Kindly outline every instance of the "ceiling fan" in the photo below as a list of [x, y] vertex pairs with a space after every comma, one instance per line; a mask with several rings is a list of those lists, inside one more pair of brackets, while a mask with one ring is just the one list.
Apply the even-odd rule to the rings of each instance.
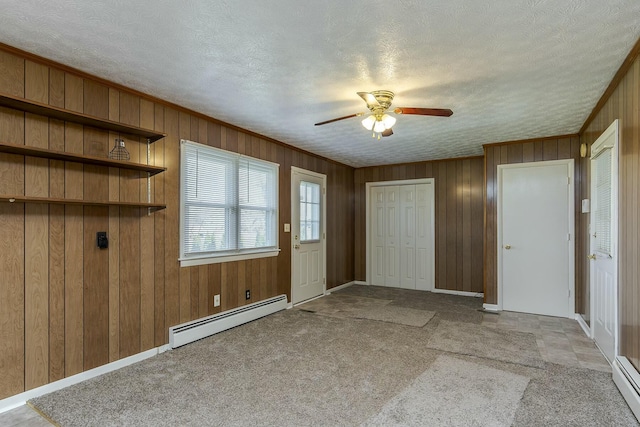
[[[390, 107], [394, 97], [394, 93], [387, 90], [378, 90], [370, 92], [356, 92], [366, 103], [371, 114], [362, 120], [362, 125], [368, 130], [373, 132], [372, 136], [377, 138], [389, 136], [393, 134], [392, 127], [397, 119], [386, 112]], [[396, 114], [406, 114], [450, 117], [453, 113], [451, 109], [428, 108], [396, 107], [393, 111]], [[317, 126], [327, 124], [342, 120], [365, 115], [367, 113], [361, 112], [317, 123], [314, 125]]]

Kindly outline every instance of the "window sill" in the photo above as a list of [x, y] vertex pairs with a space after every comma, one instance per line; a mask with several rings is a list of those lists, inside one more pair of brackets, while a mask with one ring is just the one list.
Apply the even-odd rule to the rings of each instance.
[[270, 249], [264, 251], [248, 252], [237, 254], [232, 254], [220, 256], [210, 256], [199, 258], [191, 258], [179, 259], [180, 267], [185, 267], [210, 264], [221, 263], [244, 260], [278, 256], [281, 249]]

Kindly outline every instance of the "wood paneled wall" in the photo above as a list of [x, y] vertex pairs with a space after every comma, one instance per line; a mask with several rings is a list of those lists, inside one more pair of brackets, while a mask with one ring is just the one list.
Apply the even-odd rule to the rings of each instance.
[[373, 182], [431, 178], [435, 178], [435, 282], [436, 288], [441, 289], [474, 292], [482, 292], [483, 247], [483, 157], [468, 158], [362, 168], [355, 170], [355, 272], [356, 280], [366, 281], [366, 182]]
[[486, 179], [485, 194], [485, 253], [484, 282], [485, 302], [489, 304], [497, 304], [497, 166], [503, 164], [510, 164], [574, 158], [574, 175], [576, 212], [575, 217], [576, 237], [575, 241], [576, 249], [576, 293], [575, 297], [577, 310], [588, 306], [585, 299], [583, 282], [581, 253], [583, 249], [584, 235], [581, 231], [584, 223], [587, 219], [585, 214], [580, 213], [580, 201], [583, 197], [583, 179], [582, 166], [583, 162], [579, 155], [579, 138], [575, 135], [568, 135], [541, 139], [485, 145], [485, 175]]
[[[295, 149], [181, 109], [42, 61], [0, 49], [0, 92], [166, 133], [167, 137], [152, 144], [150, 163], [167, 167], [167, 171], [151, 178], [152, 202], [166, 203], [167, 209], [148, 215], [143, 208], [101, 207], [0, 203], [0, 395], [1, 399], [166, 343], [170, 326], [280, 294], [290, 294], [291, 258], [290, 233], [284, 233], [282, 224], [290, 222], [290, 167], [296, 166], [328, 175], [327, 288], [354, 280], [354, 169]], [[280, 163], [280, 255], [276, 257], [184, 268], [178, 265], [179, 219], [179, 138], [186, 139]], [[145, 201], [147, 194], [146, 173], [0, 153], [0, 194], [120, 201]], [[106, 156], [118, 135], [0, 107], [0, 141], [101, 156]], [[122, 134], [132, 161], [146, 162], [146, 142]], [[109, 249], [99, 251], [95, 242], [97, 231], [108, 231]], [[213, 307], [213, 294], [221, 294], [221, 307]], [[252, 300], [245, 302], [244, 289], [251, 289]]]
[[[640, 103], [640, 58], [638, 54], [640, 47], [640, 40], [634, 49], [635, 57], [630, 58], [631, 65], [627, 72], [622, 75], [620, 81], [599, 110], [581, 134], [581, 140], [590, 146], [614, 120], [619, 119], [619, 280], [620, 353], [632, 362], [636, 368], [640, 370], [640, 272], [638, 266], [640, 259], [640, 117], [639, 109]], [[585, 262], [583, 266], [583, 274], [588, 278], [590, 266]], [[585, 194], [588, 198], [589, 191], [587, 182]], [[588, 236], [588, 231], [585, 227], [584, 236]], [[587, 255], [585, 250], [582, 259]]]

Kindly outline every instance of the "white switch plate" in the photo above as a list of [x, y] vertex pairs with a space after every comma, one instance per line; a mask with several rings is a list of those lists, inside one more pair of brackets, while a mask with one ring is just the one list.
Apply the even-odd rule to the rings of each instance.
[[289, 223], [285, 223], [284, 226], [284, 232], [290, 232], [290, 225]]
[[218, 294], [214, 296], [214, 307], [216, 307], [220, 306], [220, 295]]
[[588, 199], [582, 199], [581, 204], [581, 212], [584, 213], [589, 213], [590, 211], [590, 200]]

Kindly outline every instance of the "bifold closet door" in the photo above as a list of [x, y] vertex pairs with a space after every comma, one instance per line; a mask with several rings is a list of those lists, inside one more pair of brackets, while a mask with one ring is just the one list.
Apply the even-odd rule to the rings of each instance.
[[394, 287], [400, 287], [400, 282], [400, 211], [399, 207], [400, 197], [400, 186], [388, 186], [384, 187], [385, 203], [385, 233], [384, 272], [385, 286]]
[[400, 260], [400, 287], [410, 289], [415, 289], [416, 285], [416, 185], [402, 185], [399, 190], [400, 196]]
[[425, 290], [431, 290], [433, 286], [434, 257], [433, 212], [433, 184], [408, 184], [404, 185], [371, 187], [370, 194], [370, 281], [372, 285]]

